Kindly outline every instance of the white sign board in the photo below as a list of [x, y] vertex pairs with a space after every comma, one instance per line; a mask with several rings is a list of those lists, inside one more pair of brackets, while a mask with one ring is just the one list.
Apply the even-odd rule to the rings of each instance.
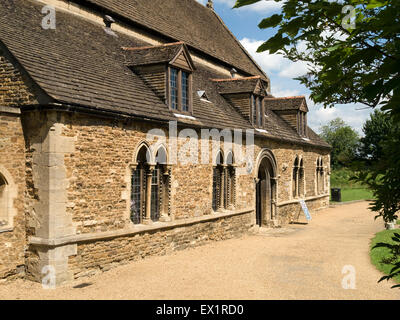
[[302, 200], [299, 202], [304, 213], [307, 220], [310, 221], [312, 218], [305, 201], [303, 200]]

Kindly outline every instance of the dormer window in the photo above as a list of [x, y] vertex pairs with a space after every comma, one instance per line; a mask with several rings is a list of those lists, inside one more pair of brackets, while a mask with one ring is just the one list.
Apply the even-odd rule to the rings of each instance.
[[259, 127], [263, 127], [264, 121], [263, 116], [264, 112], [263, 103], [263, 97], [261, 96], [256, 95], [252, 94], [251, 97], [251, 105], [252, 121], [253, 125]]
[[170, 68], [170, 105], [171, 109], [178, 109], [178, 70], [174, 68]]
[[189, 112], [189, 94], [190, 96], [189, 89], [189, 80], [190, 76], [188, 72], [182, 71], [182, 86], [181, 84], [182, 92], [182, 111], [187, 112]]
[[170, 94], [170, 98], [169, 105], [171, 109], [176, 110], [183, 112], [191, 112], [191, 98], [190, 91], [192, 74], [184, 70], [173, 67], [169, 67], [169, 78]]
[[165, 44], [157, 46], [147, 47], [123, 48], [125, 55], [126, 63], [153, 91], [172, 111], [179, 113], [192, 113], [192, 74], [195, 68], [189, 52], [185, 44], [180, 41], [175, 43]]
[[268, 87], [268, 83], [259, 76], [253, 76], [251, 77], [241, 77], [225, 79], [212, 79], [213, 82], [216, 83], [218, 92], [220, 94], [246, 119], [254, 126], [258, 129], [263, 128], [265, 123], [264, 116], [264, 103], [265, 93]]
[[307, 119], [307, 112], [309, 111], [306, 100], [304, 96], [297, 96], [295, 97], [285, 97], [279, 98], [269, 97], [264, 100], [265, 108], [273, 111], [277, 114], [295, 130], [298, 134], [298, 135], [304, 139], [307, 139], [308, 134]]

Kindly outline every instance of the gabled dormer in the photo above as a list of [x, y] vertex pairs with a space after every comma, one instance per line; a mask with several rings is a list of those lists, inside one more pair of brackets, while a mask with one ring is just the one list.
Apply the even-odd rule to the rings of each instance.
[[268, 110], [272, 110], [277, 114], [284, 120], [293, 128], [297, 131], [299, 135], [305, 138], [308, 136], [307, 127], [307, 114], [309, 110], [307, 106], [306, 100], [304, 96], [298, 96], [294, 97], [274, 98], [269, 97], [265, 99], [265, 106]]
[[212, 81], [216, 83], [218, 92], [248, 120], [256, 127], [263, 128], [265, 123], [264, 114], [264, 99], [267, 95], [268, 84], [266, 81], [262, 80], [260, 76], [256, 76], [252, 77], [247, 77], [224, 79], [212, 79]]
[[123, 48], [125, 54], [126, 64], [143, 79], [146, 84], [159, 96], [162, 101], [166, 103], [173, 112], [186, 113], [192, 114], [192, 74], [195, 69], [195, 67], [185, 43], [180, 42], [155, 46], [131, 48]]

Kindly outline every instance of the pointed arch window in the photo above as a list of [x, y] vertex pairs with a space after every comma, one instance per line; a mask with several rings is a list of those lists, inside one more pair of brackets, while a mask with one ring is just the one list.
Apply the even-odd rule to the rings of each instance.
[[156, 156], [156, 164], [151, 164], [150, 150], [146, 146], [142, 146], [139, 151], [137, 157], [137, 165], [132, 169], [131, 180], [131, 204], [130, 208], [131, 214], [131, 221], [135, 224], [147, 223], [159, 221], [161, 217], [168, 217], [168, 200], [169, 178], [170, 173], [166, 161], [166, 151], [162, 148], [159, 149]]
[[296, 156], [293, 167], [292, 186], [292, 196], [293, 198], [297, 198], [299, 195], [299, 158]]
[[316, 182], [317, 188], [316, 186], [317, 192], [317, 194], [321, 194], [325, 192], [324, 176], [324, 172], [323, 163], [322, 157], [318, 158], [317, 157], [316, 176]]
[[235, 207], [236, 197], [236, 172], [234, 162], [234, 157], [232, 152], [229, 152], [225, 164], [224, 164], [221, 150], [217, 156], [215, 164], [213, 168], [213, 182], [212, 203], [212, 207], [214, 211], [225, 209], [232, 209]]
[[299, 195], [300, 197], [304, 197], [305, 195], [305, 175], [303, 159], [301, 159], [299, 167]]

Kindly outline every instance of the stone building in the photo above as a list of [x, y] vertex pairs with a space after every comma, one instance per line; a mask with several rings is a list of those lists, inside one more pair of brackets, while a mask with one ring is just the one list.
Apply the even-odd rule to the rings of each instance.
[[278, 227], [299, 219], [300, 200], [305, 200], [311, 211], [326, 207], [329, 201], [330, 147], [307, 126], [307, 104], [304, 97], [275, 98], [272, 94], [270, 80], [213, 11], [212, 0], [205, 7], [194, 0], [39, 0], [2, 0], [0, 7], [0, 278], [20, 276], [37, 281], [52, 275], [57, 284], [76, 278], [109, 269], [116, 265], [151, 255], [159, 255], [213, 241], [239, 236], [258, 226]]

